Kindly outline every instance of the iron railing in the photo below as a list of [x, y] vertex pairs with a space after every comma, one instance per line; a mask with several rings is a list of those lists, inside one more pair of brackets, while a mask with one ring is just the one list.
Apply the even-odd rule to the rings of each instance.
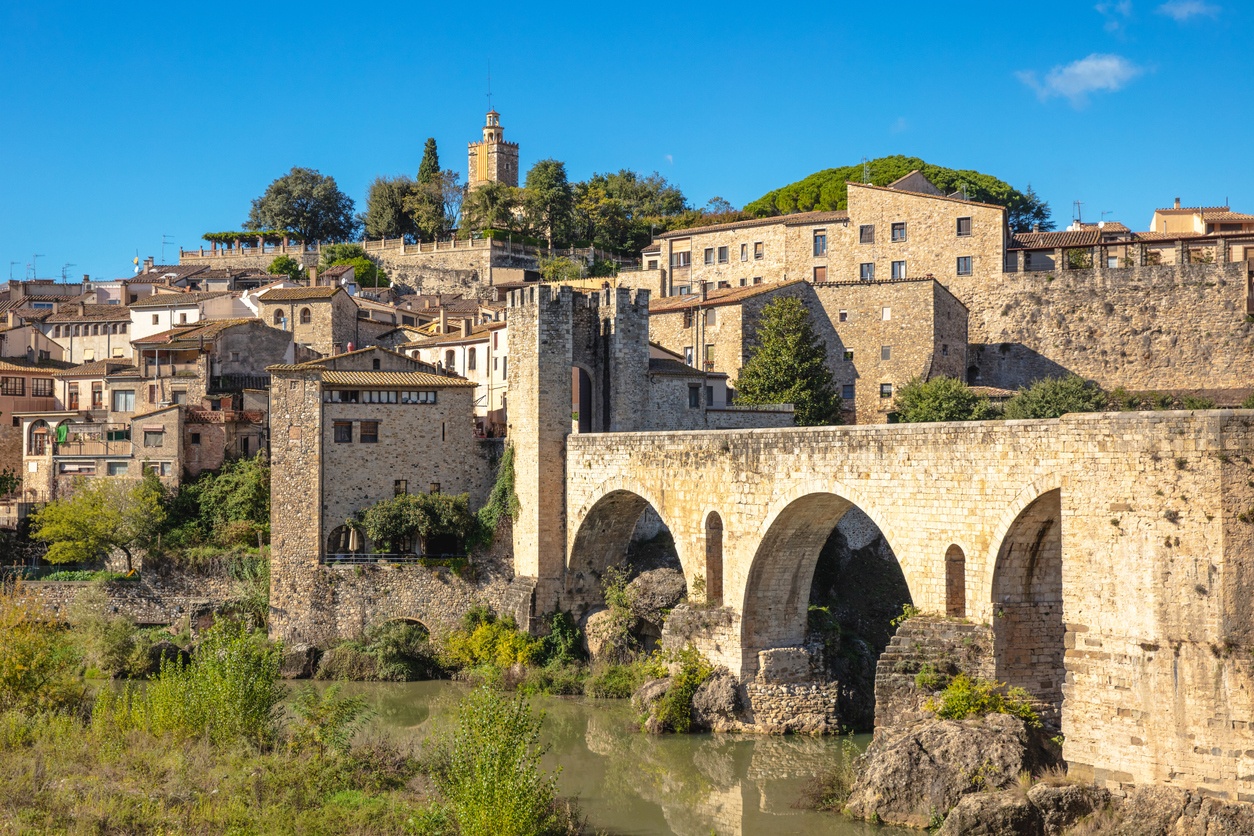
[[440, 567], [459, 568], [467, 563], [468, 557], [463, 554], [440, 554], [436, 555], [418, 554], [411, 552], [399, 553], [334, 552], [323, 555], [320, 562], [324, 564], [367, 564], [386, 563], [420, 565], [430, 567]]

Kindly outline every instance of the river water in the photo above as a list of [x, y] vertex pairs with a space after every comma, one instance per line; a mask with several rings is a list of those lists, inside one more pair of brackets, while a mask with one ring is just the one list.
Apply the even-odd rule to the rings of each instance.
[[[538, 697], [531, 700], [533, 708], [545, 712], [543, 740], [550, 747], [545, 759], [547, 768], [560, 767], [559, 786], [563, 795], [577, 796], [591, 829], [621, 836], [652, 834], [678, 834], [686, 836], [781, 834], [845, 836], [893, 836], [907, 832], [853, 822], [837, 815], [793, 808], [808, 781], [839, 758], [841, 742], [833, 738], [721, 735], [651, 736], [640, 733], [628, 701]], [[416, 741], [448, 729], [457, 700], [466, 693], [467, 685], [445, 682], [345, 684], [344, 692], [364, 695], [373, 710], [372, 731]], [[857, 740], [864, 746], [869, 735]]]

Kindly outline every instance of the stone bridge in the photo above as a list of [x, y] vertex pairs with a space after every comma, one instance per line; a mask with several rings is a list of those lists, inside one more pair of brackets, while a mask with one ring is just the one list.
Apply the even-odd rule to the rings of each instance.
[[1234, 798], [1254, 795], [1254, 598], [1249, 575], [1254, 567], [1254, 411], [1208, 411], [1066, 416], [1061, 420], [833, 428], [571, 435], [566, 442], [565, 555], [543, 548], [537, 556], [537, 611], [592, 602], [601, 570], [622, 560], [642, 511], [651, 506], [671, 531], [690, 590], [700, 577], [712, 604], [722, 604], [729, 617], [701, 643], [703, 652], [747, 681], [758, 675], [763, 652], [802, 644], [810, 587], [818, 552], [844, 513], [855, 505], [875, 522], [898, 558], [915, 605], [921, 610], [991, 625], [996, 676], [1060, 707], [1066, 757], [1073, 770], [1107, 784], [1154, 782], [1201, 788]]

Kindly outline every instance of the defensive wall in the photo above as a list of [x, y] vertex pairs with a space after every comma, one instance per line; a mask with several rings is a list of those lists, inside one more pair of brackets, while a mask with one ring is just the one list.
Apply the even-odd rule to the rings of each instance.
[[898, 558], [916, 607], [991, 627], [992, 669], [999, 680], [1023, 687], [1043, 703], [1060, 707], [1066, 759], [1074, 773], [1108, 785], [1159, 783], [1204, 790], [1229, 798], [1254, 799], [1254, 604], [1249, 593], [1254, 561], [1254, 414], [1251, 410], [1079, 415], [1044, 421], [669, 433], [614, 433], [568, 437], [565, 470], [565, 550], [540, 550], [537, 580], [560, 585], [562, 603], [589, 606], [603, 568], [621, 560], [641, 512], [651, 505], [671, 531], [690, 590], [699, 575], [727, 615], [697, 645], [748, 683], [779, 648], [802, 647], [810, 585], [819, 550], [844, 512], [855, 505], [875, 521]]

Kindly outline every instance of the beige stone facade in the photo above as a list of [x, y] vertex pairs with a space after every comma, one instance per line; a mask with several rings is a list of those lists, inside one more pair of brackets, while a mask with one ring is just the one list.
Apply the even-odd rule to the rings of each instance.
[[471, 189], [488, 182], [497, 182], [514, 187], [519, 186], [519, 163], [518, 144], [503, 140], [503, 129], [500, 122], [500, 114], [491, 109], [486, 115], [481, 141], [469, 144], [467, 178], [467, 188]]

